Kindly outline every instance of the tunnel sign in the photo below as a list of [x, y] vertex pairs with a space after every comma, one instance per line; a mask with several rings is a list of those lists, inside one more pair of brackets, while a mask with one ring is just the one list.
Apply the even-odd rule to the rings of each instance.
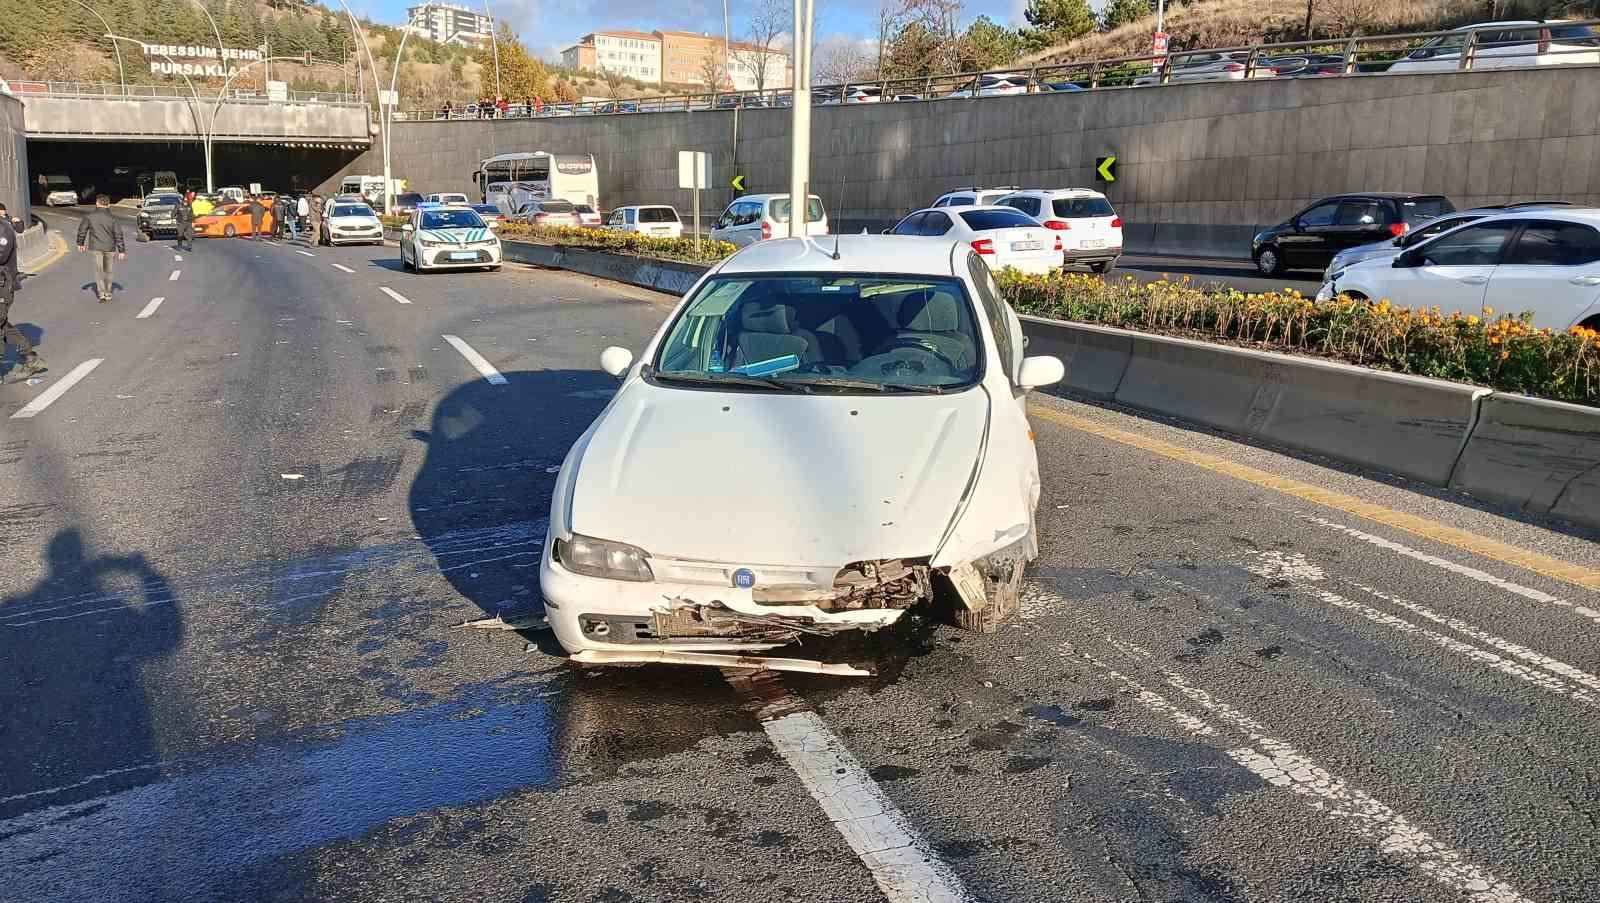
[[1115, 182], [1117, 178], [1116, 173], [1116, 165], [1118, 158], [1113, 154], [1096, 158], [1096, 179], [1108, 183]]
[[155, 74], [184, 75], [207, 77], [224, 77], [237, 68], [236, 63], [260, 61], [265, 55], [261, 48], [247, 49], [192, 45], [153, 44], [141, 43], [141, 50], [149, 60], [150, 71]]

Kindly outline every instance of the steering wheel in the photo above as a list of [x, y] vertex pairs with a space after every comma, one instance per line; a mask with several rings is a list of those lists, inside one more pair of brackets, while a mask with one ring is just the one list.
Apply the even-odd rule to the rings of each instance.
[[912, 336], [899, 336], [890, 345], [886, 353], [891, 353], [904, 349], [913, 349], [925, 352], [933, 356], [950, 369], [952, 373], [960, 373], [964, 369], [946, 353], [929, 341]]

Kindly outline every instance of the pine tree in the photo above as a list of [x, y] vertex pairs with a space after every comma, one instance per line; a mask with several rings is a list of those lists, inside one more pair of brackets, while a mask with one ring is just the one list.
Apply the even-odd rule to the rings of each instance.
[[1108, 31], [1128, 23], [1135, 22], [1152, 14], [1154, 9], [1150, 0], [1107, 0], [1101, 15], [1101, 28]]
[[1023, 15], [1032, 27], [1021, 30], [1022, 38], [1027, 49], [1037, 51], [1065, 43], [1094, 31], [1098, 23], [1094, 10], [1086, 0], [1029, 0]]

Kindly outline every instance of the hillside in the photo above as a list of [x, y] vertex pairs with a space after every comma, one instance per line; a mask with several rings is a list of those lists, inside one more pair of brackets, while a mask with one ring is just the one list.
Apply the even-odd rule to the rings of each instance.
[[[1574, 3], [1546, 0], [1313, 0], [1312, 37], [1340, 37], [1355, 34], [1375, 34], [1438, 30], [1495, 19], [1586, 18], [1600, 17], [1600, 2], [1589, 0]], [[1187, 4], [1168, 3], [1164, 26], [1175, 47], [1221, 47], [1303, 40], [1307, 4], [1301, 0], [1266, 2], [1262, 0], [1196, 0]], [[1064, 62], [1148, 54], [1156, 17], [1152, 15], [1112, 30], [1097, 33], [1021, 58], [1022, 63]]]

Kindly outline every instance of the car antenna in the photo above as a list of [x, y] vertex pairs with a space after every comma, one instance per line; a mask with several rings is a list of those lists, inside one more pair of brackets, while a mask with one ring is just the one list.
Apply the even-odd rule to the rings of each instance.
[[838, 233], [835, 233], [835, 246], [831, 255], [832, 259], [836, 261], [841, 260], [840, 249], [840, 238]]

